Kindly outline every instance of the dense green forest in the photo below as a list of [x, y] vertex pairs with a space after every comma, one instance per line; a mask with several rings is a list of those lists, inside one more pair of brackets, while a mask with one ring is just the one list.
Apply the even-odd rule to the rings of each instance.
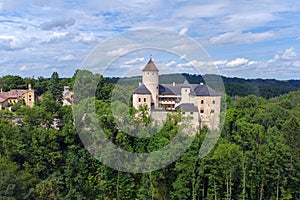
[[[126, 173], [115, 170], [104, 165], [93, 157], [84, 147], [73, 123], [72, 107], [62, 106], [60, 102], [62, 86], [67, 85], [73, 86], [78, 70], [72, 78], [60, 79], [57, 73], [53, 73], [50, 79], [40, 77], [36, 79], [7, 76], [0, 79], [0, 85], [5, 90], [12, 88], [26, 88], [28, 83], [32, 84], [38, 95], [43, 95], [43, 100], [37, 102], [33, 108], [19, 106], [15, 108], [15, 112], [5, 111], [0, 111], [0, 199], [100, 199], [106, 200], [119, 199], [137, 199], [142, 200], [152, 199], [161, 200], [176, 199], [180, 200], [187, 199], [264, 199], [300, 199], [300, 91], [292, 91], [286, 94], [268, 99], [254, 95], [238, 95], [238, 90], [226, 96], [227, 108], [223, 110], [224, 126], [218, 143], [205, 158], [199, 159], [199, 150], [204, 138], [209, 132], [205, 128], [200, 130], [192, 144], [180, 159], [163, 169], [146, 173]], [[146, 139], [142, 139], [131, 137], [119, 130], [113, 119], [110, 99], [114, 84], [107, 82], [102, 76], [98, 75], [100, 80], [97, 86], [95, 103], [97, 118], [104, 129], [109, 139], [122, 149], [134, 152], [149, 152], [163, 147], [172, 140], [179, 127], [177, 116], [170, 116], [159, 133], [153, 137]], [[54, 118], [60, 120], [59, 129], [52, 128]], [[146, 115], [142, 120], [137, 122], [142, 126], [150, 122]], [[15, 115], [22, 116], [21, 120], [15, 121]]]
[[[257, 96], [267, 98], [267, 99], [294, 91], [300, 89], [300, 80], [291, 80], [281, 81], [273, 79], [250, 79], [236, 78], [232, 78], [221, 76], [226, 90], [226, 94], [232, 96], [245, 96], [253, 94]], [[216, 75], [203, 75], [187, 74], [175, 74], [165, 75], [167, 74], [160, 75], [160, 83], [172, 83], [175, 79], [177, 83], [183, 83], [185, 79], [191, 84], [205, 83], [205, 80], [217, 77]], [[116, 77], [114, 78], [106, 78], [106, 83], [118, 83], [118, 81], [122, 79]], [[130, 78], [130, 83], [135, 84], [141, 81], [141, 77]]]

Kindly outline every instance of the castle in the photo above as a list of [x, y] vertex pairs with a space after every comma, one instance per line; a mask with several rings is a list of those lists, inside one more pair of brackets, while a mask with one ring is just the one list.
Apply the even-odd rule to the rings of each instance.
[[151, 58], [142, 71], [142, 83], [140, 83], [138, 88], [133, 92], [133, 107], [138, 109], [140, 105], [147, 105], [150, 110], [151, 117], [158, 122], [162, 122], [166, 119], [167, 113], [175, 111], [180, 109], [182, 112], [182, 117], [190, 119], [191, 125], [198, 129], [205, 126], [211, 130], [219, 130], [221, 101], [221, 95], [206, 84], [190, 84], [186, 81], [182, 84], [176, 84], [174, 81], [173, 84], [159, 84], [159, 71]]

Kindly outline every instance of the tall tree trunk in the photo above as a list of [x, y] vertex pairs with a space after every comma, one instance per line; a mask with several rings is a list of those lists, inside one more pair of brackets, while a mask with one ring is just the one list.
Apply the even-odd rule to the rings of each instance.
[[117, 178], [117, 200], [119, 200], [119, 175], [120, 171], [118, 171]]
[[226, 172], [226, 198], [229, 199], [229, 184], [228, 175]]
[[217, 200], [217, 196], [216, 185], [215, 178], [214, 181], [214, 194], [215, 200]]
[[262, 200], [263, 198], [263, 189], [264, 185], [262, 181], [260, 189], [260, 193], [259, 197], [260, 195], [259, 199]]
[[242, 189], [243, 200], [245, 200], [246, 188], [246, 171], [245, 160], [244, 159], [246, 158], [243, 158], [243, 191]]
[[229, 199], [231, 200], [232, 194], [232, 169], [230, 170], [230, 174], [229, 187]]
[[280, 172], [278, 168], [278, 177], [277, 181], [276, 194], [276, 200], [280, 199], [279, 198], [279, 194], [280, 188], [279, 190], [280, 182]]
[[150, 171], [149, 175], [151, 190], [151, 200], [153, 200], [154, 196], [153, 198], [154, 194], [153, 186], [152, 182], [151, 171]]

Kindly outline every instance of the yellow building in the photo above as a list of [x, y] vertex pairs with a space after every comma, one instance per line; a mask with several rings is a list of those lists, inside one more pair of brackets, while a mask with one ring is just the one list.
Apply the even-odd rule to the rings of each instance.
[[3, 92], [1, 88], [0, 95], [0, 110], [2, 109], [6, 109], [11, 105], [15, 104], [19, 101], [23, 99], [26, 106], [33, 107], [35, 101], [34, 90], [32, 90], [30, 83], [27, 90], [21, 89], [11, 89], [11, 90], [7, 92]]

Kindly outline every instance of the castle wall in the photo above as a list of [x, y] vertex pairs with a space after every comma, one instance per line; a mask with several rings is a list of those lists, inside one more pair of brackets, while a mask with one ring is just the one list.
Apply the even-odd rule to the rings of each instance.
[[151, 108], [151, 95], [149, 94], [133, 94], [133, 107], [136, 109], [138, 109], [140, 105], [148, 104], [147, 105], [150, 110]]
[[219, 96], [197, 96], [195, 99], [195, 105], [198, 107], [200, 115], [201, 123], [201, 127], [206, 126], [211, 130], [219, 130], [220, 116], [221, 97]]

